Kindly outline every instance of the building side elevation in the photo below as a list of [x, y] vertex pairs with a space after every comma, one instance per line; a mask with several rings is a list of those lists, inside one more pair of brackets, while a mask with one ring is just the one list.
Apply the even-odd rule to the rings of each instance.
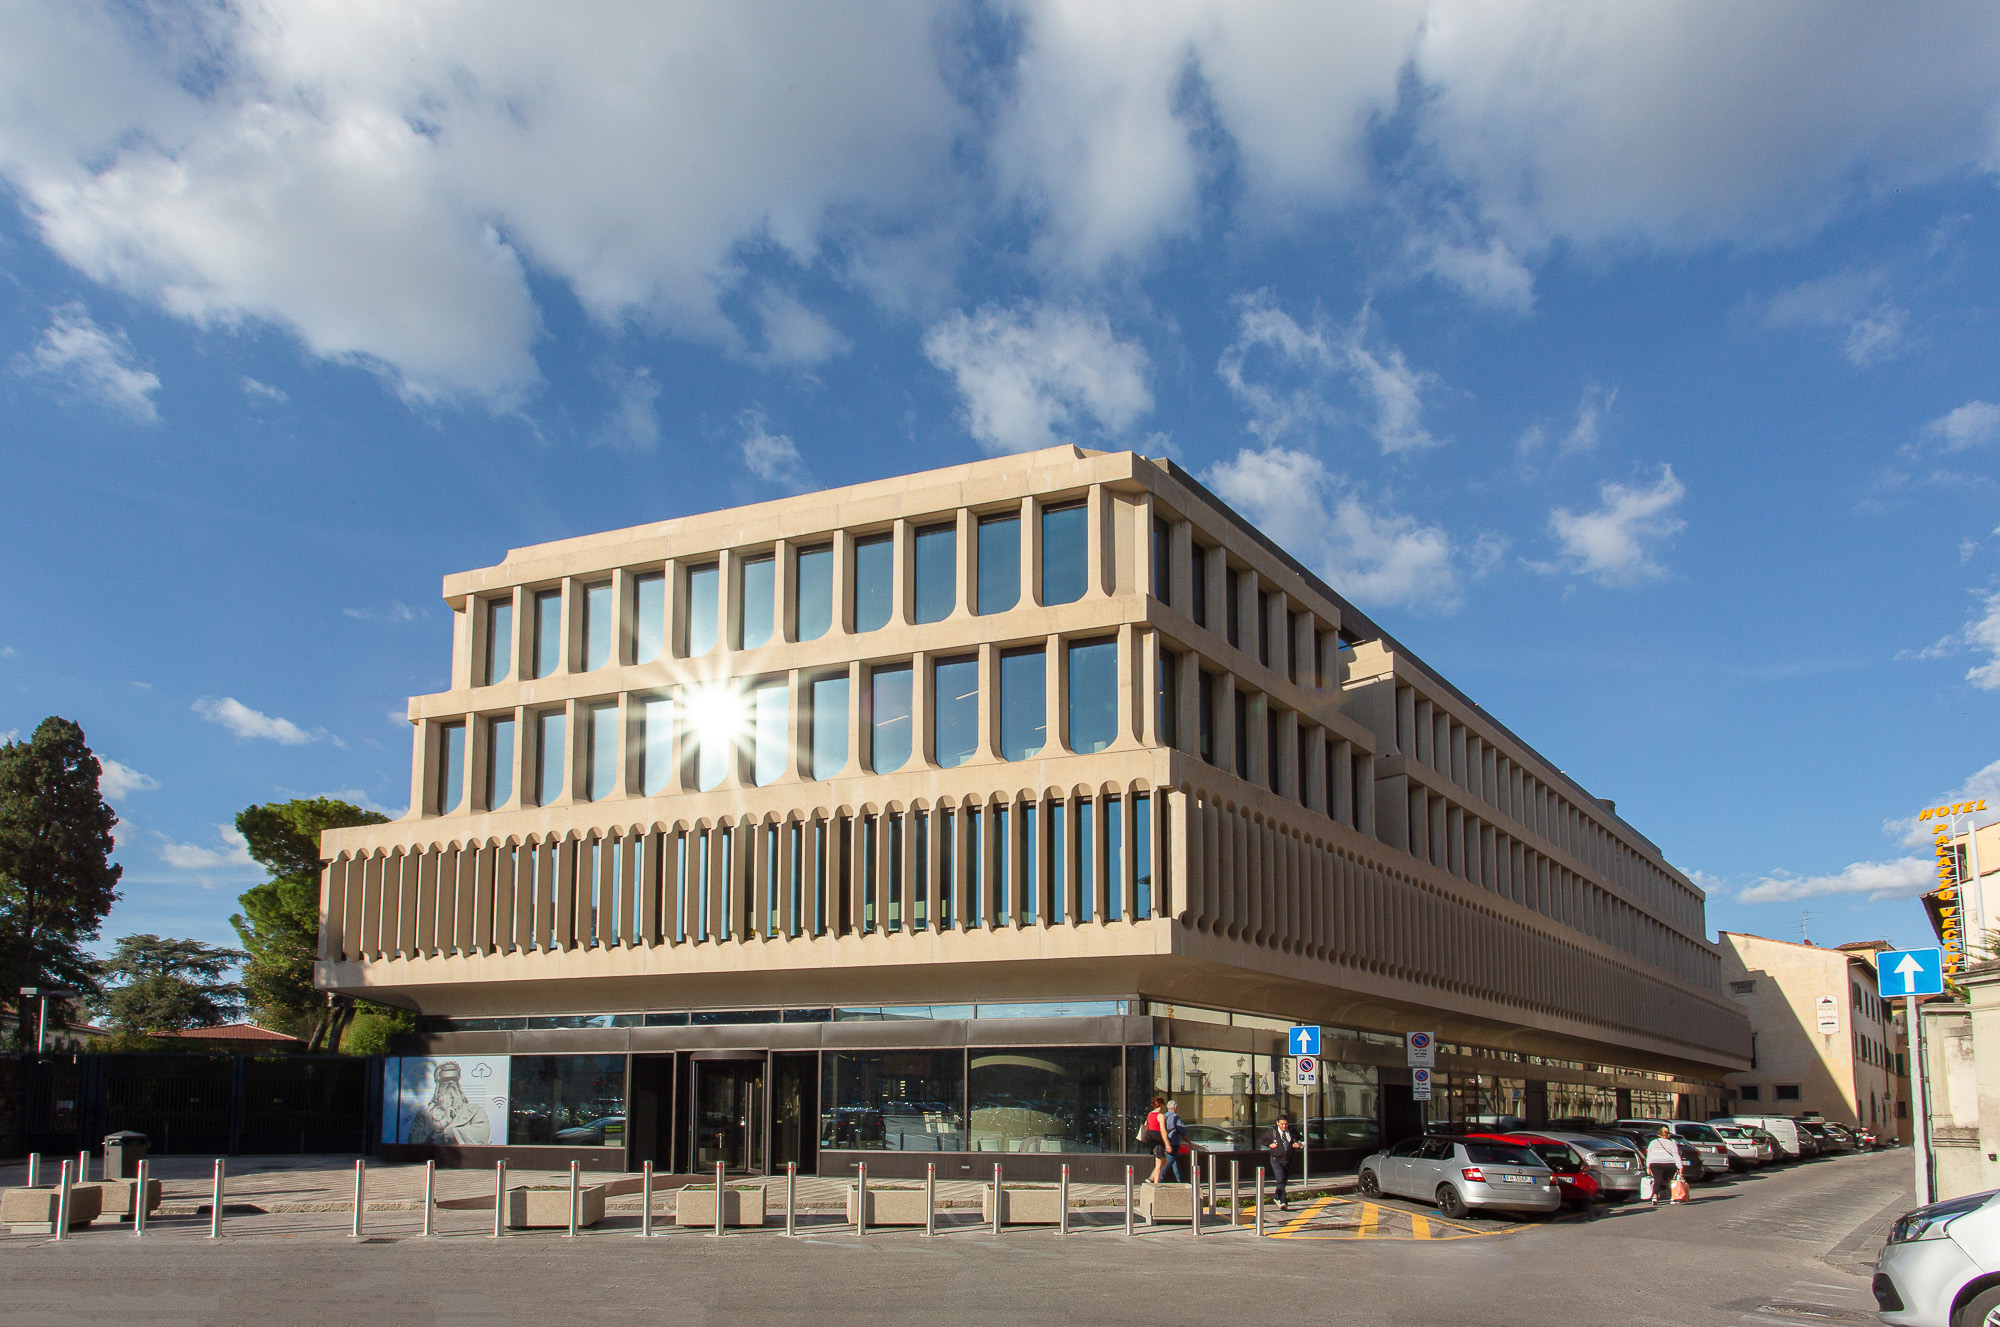
[[[1059, 448], [513, 551], [499, 566], [446, 578], [455, 623], [451, 689], [413, 699], [412, 811], [397, 823], [327, 833], [319, 985], [421, 1010], [424, 1052], [585, 1048], [541, 1034], [591, 1028], [590, 1048], [671, 1051], [706, 1011], [766, 1010], [772, 1026], [796, 1008], [821, 1051], [841, 1040], [839, 1009], [898, 1008], [947, 1043], [1002, 1035], [979, 1009], [1115, 1006], [1124, 1098], [1173, 1080], [1134, 1058], [1203, 1039], [1195, 1027], [1254, 1026], [1266, 1057], [1286, 1022], [1318, 1022], [1364, 1043], [1421, 1027], [1465, 1057], [1472, 1096], [1441, 1094], [1448, 1110], [1568, 1100], [1556, 1082], [1596, 1091], [1720, 1099], [1722, 1073], [1749, 1065], [1746, 1020], [1719, 991], [1720, 957], [1704, 939], [1703, 895], [1643, 838], [1175, 466], [1130, 454]], [[1286, 1092], [1276, 1061], [1246, 1068], [1224, 1111]]]

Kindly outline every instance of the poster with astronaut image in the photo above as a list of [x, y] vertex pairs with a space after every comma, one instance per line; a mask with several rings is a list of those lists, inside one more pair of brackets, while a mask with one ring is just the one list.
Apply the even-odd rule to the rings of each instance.
[[385, 1060], [383, 1142], [446, 1146], [504, 1144], [507, 1140], [509, 1089], [509, 1056], [456, 1055], [428, 1057], [392, 1057]]

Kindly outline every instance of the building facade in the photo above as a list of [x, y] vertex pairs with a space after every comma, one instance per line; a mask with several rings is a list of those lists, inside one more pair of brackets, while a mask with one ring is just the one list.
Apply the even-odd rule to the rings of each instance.
[[1862, 942], [1830, 948], [1723, 931], [1719, 938], [1728, 990], [1748, 1015], [1753, 1037], [1752, 1066], [1726, 1077], [1741, 1113], [1791, 1115], [1817, 1114], [1835, 1122], [1867, 1125], [1903, 1142], [1911, 1139], [1910, 1093], [1904, 1019], [1900, 1005], [1880, 997], [1874, 954], [1892, 947], [1885, 942]]
[[[1171, 463], [1065, 447], [516, 550], [497, 566], [445, 579], [455, 627], [450, 689], [413, 699], [412, 810], [402, 821], [327, 833], [319, 986], [420, 1011], [420, 1029], [388, 1071], [385, 1144], [473, 1164], [508, 1149], [605, 1166], [800, 1168], [980, 1175], [997, 1158], [1026, 1179], [1062, 1163], [1120, 1176], [1148, 1096], [1166, 1094], [1212, 1146], [1238, 1145], [1282, 1108], [1314, 1117], [1313, 1141], [1349, 1153], [1436, 1117], [1673, 1114], [1721, 1105], [1725, 1073], [1749, 1067], [1749, 1026], [1722, 991], [1700, 891], [1639, 834]], [[1429, 1029], [1441, 1044], [1433, 1099], [1416, 1101], [1401, 1034]], [[1302, 1088], [1284, 1029], [1322, 1026], [1324, 1071]]]

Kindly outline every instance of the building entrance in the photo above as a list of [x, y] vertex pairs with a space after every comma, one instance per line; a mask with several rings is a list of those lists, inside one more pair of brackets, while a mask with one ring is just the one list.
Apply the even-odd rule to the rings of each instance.
[[765, 1059], [760, 1053], [755, 1059], [709, 1059], [697, 1053], [692, 1062], [692, 1145], [697, 1171], [708, 1172], [720, 1161], [728, 1172], [759, 1174], [765, 1173], [764, 1117], [766, 1108]]

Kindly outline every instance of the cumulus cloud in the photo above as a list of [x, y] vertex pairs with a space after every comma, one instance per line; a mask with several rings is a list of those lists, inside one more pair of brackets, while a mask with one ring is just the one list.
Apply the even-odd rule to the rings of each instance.
[[268, 715], [249, 707], [232, 697], [225, 697], [219, 700], [205, 698], [195, 701], [191, 708], [203, 718], [225, 727], [240, 739], [269, 739], [285, 745], [309, 744], [326, 736], [324, 730], [306, 731], [287, 719]]
[[1594, 450], [1599, 439], [1601, 423], [1616, 401], [1617, 390], [1592, 383], [1584, 389], [1570, 427], [1560, 438], [1555, 438], [1545, 425], [1538, 423], [1527, 429], [1517, 443], [1518, 449], [1524, 458], [1535, 456], [1554, 440], [1556, 455], [1568, 457]]
[[1534, 276], [1506, 242], [1495, 235], [1480, 241], [1456, 241], [1433, 235], [1413, 240], [1412, 249], [1420, 270], [1457, 289], [1477, 303], [1507, 312], [1524, 315], [1532, 311], [1534, 300]]
[[246, 839], [232, 826], [219, 824], [215, 828], [221, 846], [215, 847], [178, 843], [162, 835], [158, 853], [169, 866], [182, 870], [199, 871], [242, 868], [255, 869], [256, 864], [249, 853]]
[[282, 389], [249, 376], [243, 376], [240, 380], [239, 385], [244, 394], [252, 400], [280, 404], [289, 401], [289, 394]]
[[1281, 545], [1295, 552], [1341, 594], [1367, 605], [1400, 605], [1444, 611], [1458, 607], [1461, 595], [1452, 542], [1445, 531], [1383, 506], [1369, 506], [1347, 481], [1326, 469], [1316, 456], [1275, 445], [1259, 451], [1244, 448], [1234, 459], [1214, 465], [1203, 476], [1204, 482]]
[[745, 411], [742, 418], [746, 433], [738, 449], [746, 467], [761, 480], [794, 494], [810, 491], [817, 483], [789, 435], [769, 433], [765, 428], [763, 413], [756, 411]]
[[53, 310], [50, 323], [31, 352], [15, 357], [15, 371], [24, 376], [40, 376], [63, 385], [78, 395], [125, 414], [142, 423], [156, 422], [157, 412], [152, 396], [162, 386], [158, 375], [137, 366], [135, 352], [124, 332], [107, 332], [92, 319], [81, 303], [70, 302]]
[[159, 787], [158, 780], [116, 760], [100, 756], [99, 761], [101, 769], [99, 783], [101, 793], [108, 799], [119, 800], [133, 792], [149, 790]]
[[767, 285], [753, 303], [765, 339], [765, 349], [755, 357], [762, 364], [807, 369], [847, 352], [852, 344], [825, 317], [786, 292]]
[[2000, 406], [1983, 400], [1971, 400], [1926, 425], [1926, 433], [1937, 439], [1949, 450], [1961, 450], [1990, 442], [2000, 437]]
[[932, 364], [953, 376], [962, 400], [967, 431], [990, 453], [1028, 452], [1067, 441], [1083, 442], [1092, 434], [1117, 435], [1126, 432], [1153, 407], [1147, 380], [1149, 361], [1143, 346], [1117, 337], [1103, 313], [1042, 304], [1007, 309], [987, 304], [970, 317], [958, 310], [933, 326], [924, 337], [923, 350]]
[[[1437, 383], [1435, 374], [1411, 367], [1399, 348], [1369, 345], [1371, 312], [1365, 305], [1345, 327], [1334, 328], [1317, 318], [1308, 329], [1281, 308], [1268, 290], [1241, 297], [1237, 340], [1222, 354], [1216, 370], [1234, 396], [1250, 413], [1249, 430], [1269, 445], [1297, 430], [1339, 415], [1325, 400], [1322, 378], [1331, 373], [1342, 373], [1372, 413], [1371, 431], [1384, 454], [1426, 449], [1439, 443], [1422, 425], [1422, 393]], [[1247, 367], [1262, 360], [1263, 369]]]
[[599, 445], [630, 452], [650, 451], [658, 445], [660, 426], [657, 403], [661, 390], [648, 368], [642, 366], [631, 370], [612, 370], [609, 375], [618, 392], [618, 399], [592, 440]]
[[1925, 857], [1909, 857], [1880, 862], [1854, 862], [1835, 874], [1800, 876], [1778, 871], [1743, 888], [1737, 901], [1752, 904], [1794, 901], [1816, 897], [1861, 895], [1871, 902], [1919, 896], [1935, 885], [1935, 862]]
[[1667, 574], [1655, 557], [1661, 546], [1685, 528], [1685, 521], [1671, 514], [1686, 492], [1670, 466], [1662, 466], [1660, 479], [1647, 488], [1606, 482], [1600, 490], [1601, 504], [1596, 510], [1579, 514], [1562, 507], [1551, 512], [1550, 527], [1560, 543], [1567, 568], [1609, 586], [1623, 586]]
[[1982, 595], [1974, 616], [1964, 629], [1963, 638], [1967, 645], [1987, 656], [1986, 660], [1972, 668], [1966, 675], [1966, 679], [1982, 690], [2000, 691], [2000, 589]]
[[1908, 313], [1893, 303], [1886, 292], [1887, 274], [1878, 270], [1867, 272], [1843, 272], [1808, 281], [1772, 297], [1765, 310], [1771, 325], [1829, 328], [1842, 333], [1842, 353], [1855, 367], [1866, 367], [1892, 355], [1902, 343]]

